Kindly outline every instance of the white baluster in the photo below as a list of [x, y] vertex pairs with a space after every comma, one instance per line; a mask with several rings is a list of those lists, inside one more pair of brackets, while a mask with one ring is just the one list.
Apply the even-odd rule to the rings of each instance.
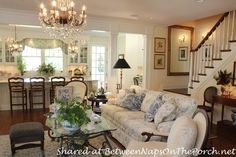
[[[192, 87], [193, 71], [193, 53], [195, 52], [190, 52], [190, 63], [189, 76], [189, 80], [188, 87]], [[189, 91], [189, 90], [188, 89], [188, 91]], [[189, 94], [190, 94], [190, 93], [189, 92]]]
[[221, 58], [221, 51], [220, 53], [222, 42], [222, 23], [219, 27], [219, 31], [218, 42], [218, 57]]
[[205, 57], [203, 49], [204, 51], [204, 45], [203, 45], [200, 50], [201, 55], [202, 54], [201, 58], [202, 62], [201, 67], [202, 65], [202, 73], [204, 73], [205, 65]]
[[212, 35], [212, 59], [215, 58], [216, 58], [215, 53], [216, 37], [216, 31], [214, 31]]
[[222, 25], [222, 29], [221, 34], [222, 32], [221, 37], [222, 37], [221, 44], [221, 50], [225, 50], [225, 41], [226, 29], [225, 31], [226, 25], [226, 18], [224, 18], [223, 22], [220, 24]]
[[232, 11], [232, 27], [231, 36], [231, 40], [234, 40], [234, 36], [235, 26], [235, 11]]
[[219, 39], [218, 41], [219, 35], [219, 27], [217, 27], [215, 31], [215, 43], [214, 50], [215, 58], [218, 58], [218, 47], [219, 43], [218, 45]]
[[229, 42], [230, 38], [230, 34], [229, 36], [230, 32], [230, 17], [231, 13], [229, 11], [229, 14], [227, 18], [227, 31], [226, 44], [226, 49], [229, 50], [230, 48], [230, 44]]

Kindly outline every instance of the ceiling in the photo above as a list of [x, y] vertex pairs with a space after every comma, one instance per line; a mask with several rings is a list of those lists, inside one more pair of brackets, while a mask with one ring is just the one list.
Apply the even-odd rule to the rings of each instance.
[[[86, 4], [88, 16], [97, 16], [115, 18], [120, 18], [131, 19], [135, 20], [146, 21], [157, 24], [166, 25], [171, 25], [189, 21], [199, 19], [206, 17], [223, 13], [232, 10], [236, 9], [236, 0], [74, 0], [77, 7], [76, 10], [80, 9], [82, 4]], [[50, 0], [0, 0], [0, 8], [9, 9], [23, 10], [28, 11], [35, 11], [36, 14], [39, 9], [39, 5], [42, 1], [48, 8], [49, 6]], [[196, 1], [204, 1], [201, 3]]]

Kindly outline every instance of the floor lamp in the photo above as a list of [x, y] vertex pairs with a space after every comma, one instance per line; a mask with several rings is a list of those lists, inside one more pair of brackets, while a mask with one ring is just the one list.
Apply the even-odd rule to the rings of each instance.
[[122, 89], [122, 76], [123, 78], [122, 74], [123, 76], [122, 70], [125, 69], [130, 69], [131, 68], [127, 62], [124, 58], [124, 54], [120, 54], [117, 61], [113, 67], [115, 69], [120, 69], [120, 89]]

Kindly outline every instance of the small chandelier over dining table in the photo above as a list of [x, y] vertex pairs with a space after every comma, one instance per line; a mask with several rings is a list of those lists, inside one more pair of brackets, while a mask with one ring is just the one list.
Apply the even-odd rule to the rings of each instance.
[[22, 52], [23, 51], [23, 47], [19, 42], [18, 40], [17, 42], [16, 35], [16, 27], [15, 25], [14, 30], [15, 35], [14, 33], [14, 39], [12, 38], [8, 38], [7, 40], [7, 44], [9, 52], [14, 56], [16, 56]]
[[75, 57], [77, 53], [78, 54], [80, 52], [80, 48], [78, 44], [78, 41], [77, 40], [72, 42], [68, 45], [68, 50], [69, 54], [73, 55], [71, 56], [74, 57]]
[[41, 24], [45, 30], [45, 31], [49, 33], [49, 35], [55, 38], [64, 39], [68, 39], [66, 38], [72, 39], [76, 39], [79, 33], [82, 32], [84, 27], [86, 23], [86, 8], [87, 7], [83, 6], [80, 14], [79, 14], [74, 10], [75, 4], [73, 0], [52, 0], [52, 4], [51, 2], [52, 7], [49, 12], [48, 12], [43, 3], [40, 6], [39, 19]]

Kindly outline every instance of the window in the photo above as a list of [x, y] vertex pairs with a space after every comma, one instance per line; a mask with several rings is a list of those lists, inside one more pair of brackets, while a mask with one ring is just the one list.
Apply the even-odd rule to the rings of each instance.
[[105, 77], [105, 47], [103, 46], [92, 46], [92, 60], [91, 73], [92, 79], [98, 80], [98, 86], [100, 89], [101, 85], [104, 87]]
[[23, 52], [22, 51], [22, 56], [24, 63], [25, 61], [26, 67], [26, 71], [36, 71], [41, 64], [41, 49], [32, 48], [27, 46], [25, 46], [25, 48]]
[[26, 71], [37, 71], [38, 67], [42, 64], [41, 63], [51, 64], [55, 67], [56, 71], [63, 71], [63, 53], [61, 49], [62, 48], [45, 49], [41, 49], [33, 48], [26, 46], [25, 47], [25, 48], [23, 52], [22, 51], [22, 56], [24, 61], [26, 65]]
[[63, 71], [63, 53], [61, 49], [62, 48], [56, 48], [52, 49], [45, 49], [45, 63], [48, 64], [50, 63], [51, 64], [55, 67], [56, 71]]

